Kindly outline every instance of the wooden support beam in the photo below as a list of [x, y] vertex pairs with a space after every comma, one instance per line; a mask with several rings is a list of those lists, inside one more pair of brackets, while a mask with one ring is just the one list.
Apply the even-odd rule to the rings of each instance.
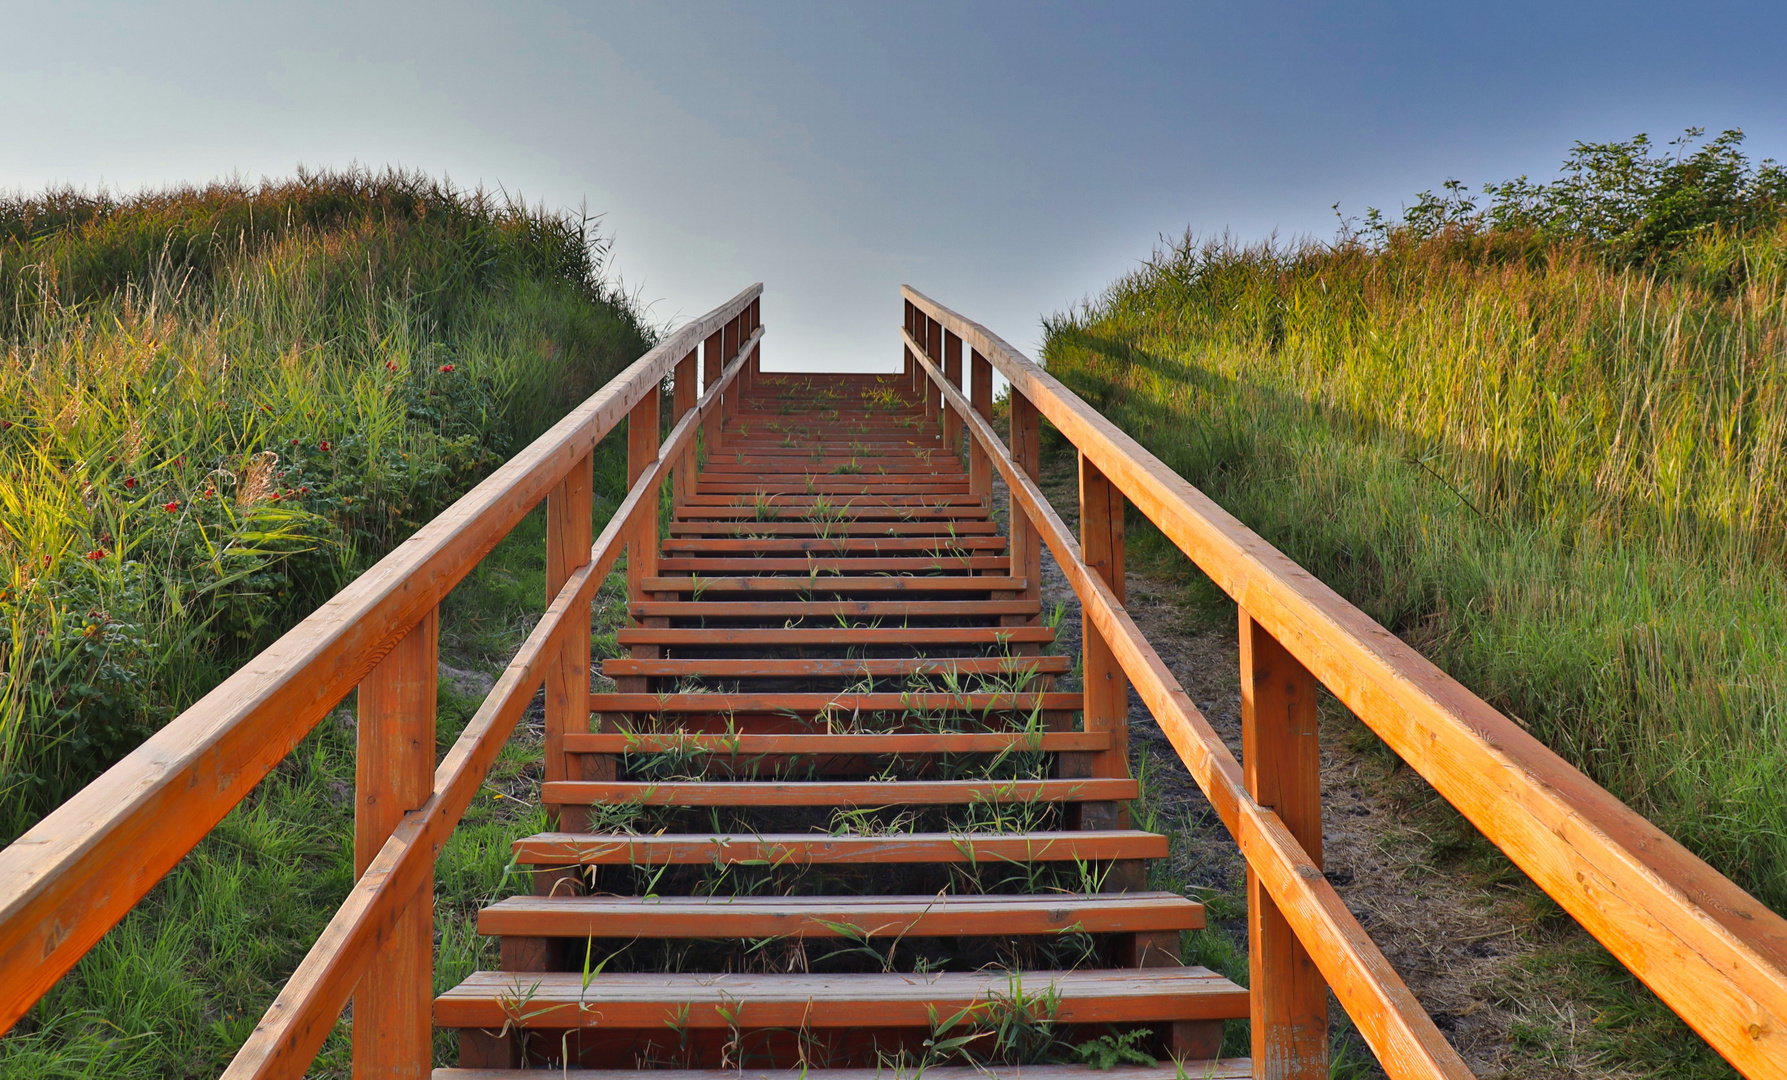
[[[581, 778], [563, 747], [567, 733], [587, 730], [590, 683], [590, 602], [582, 601], [569, 616], [585, 629], [566, 636], [547, 668], [545, 690], [544, 771], [547, 780]], [[546, 600], [549, 605], [577, 570], [589, 562], [593, 531], [593, 451], [578, 462], [548, 496]], [[656, 402], [657, 395], [653, 392], [643, 400]], [[556, 808], [548, 807], [549, 814], [556, 815]]]
[[[643, 600], [642, 582], [645, 578], [657, 576], [656, 562], [658, 549], [658, 494], [654, 491], [645, 494], [642, 507], [628, 540], [628, 595], [631, 602]], [[656, 461], [659, 449], [660, 394], [646, 395], [628, 414], [628, 481], [629, 487]]]
[[[1112, 738], [1111, 749], [1095, 756], [1091, 775], [1101, 777], [1129, 776], [1127, 715], [1129, 683], [1111, 648], [1089, 616], [1082, 615], [1084, 710], [1085, 730], [1110, 732]], [[1120, 604], [1124, 601], [1124, 497], [1084, 455], [1079, 456], [1079, 485], [1082, 562], [1107, 585]]]
[[[1015, 494], [1010, 499], [1008, 519], [1009, 523], [1012, 576], [1025, 578], [1027, 583], [1024, 597], [1040, 603], [1040, 588], [1042, 541], [1039, 532], [1027, 517], [1020, 501]], [[1010, 447], [1013, 464], [1033, 481], [1040, 477], [1040, 415], [1034, 405], [1014, 389], [1010, 399]], [[1008, 625], [1035, 625], [1039, 618], [1029, 615]]]
[[[693, 349], [677, 364], [674, 374], [673, 423], [694, 408], [698, 395], [696, 381], [697, 351]], [[673, 474], [673, 504], [678, 507], [685, 505], [689, 497], [698, 493], [697, 462], [697, 449], [692, 442], [683, 452]]]
[[[721, 376], [725, 363], [731, 358], [723, 356], [723, 327], [706, 338], [702, 345], [703, 391], [717, 383]], [[703, 419], [700, 434], [700, 444], [708, 459], [712, 460], [722, 441], [722, 423], [719, 409]]]
[[[1317, 721], [1317, 680], [1242, 608], [1239, 617], [1243, 742], [1242, 762], [1246, 788], [1260, 806], [1273, 810], [1319, 869], [1323, 855], [1320, 792], [1320, 748]], [[1248, 875], [1249, 947], [1252, 1024], [1252, 1057], [1259, 1080], [1325, 1080], [1329, 1076], [1327, 1014], [1328, 987], [1317, 966], [1250, 864]]]
[[[970, 397], [974, 409], [984, 420], [991, 421], [993, 402], [992, 365], [978, 350], [971, 350], [970, 373]], [[970, 492], [990, 507], [992, 486], [992, 465], [985, 449], [976, 439], [968, 438]]]
[[[946, 377], [956, 389], [961, 390], [963, 370], [962, 339], [953, 333], [943, 331], [942, 363]], [[939, 402], [943, 417], [943, 434], [945, 446], [952, 458], [959, 458], [961, 453], [962, 427], [961, 419], [951, 409], [943, 408]]]
[[[360, 684], [358, 699], [355, 836], [354, 843], [356, 877], [364, 873], [404, 816], [427, 802], [433, 791], [439, 620], [438, 609], [431, 609]], [[356, 989], [352, 1051], [354, 1076], [395, 1080], [421, 1080], [430, 1072], [432, 1029], [433, 890], [431, 874], [396, 918], [391, 934], [363, 974]]]

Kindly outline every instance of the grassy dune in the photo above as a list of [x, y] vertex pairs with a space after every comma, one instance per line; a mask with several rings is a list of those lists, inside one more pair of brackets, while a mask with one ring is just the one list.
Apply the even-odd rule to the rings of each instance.
[[[13, 837], [223, 677], [644, 351], [650, 337], [634, 309], [604, 282], [605, 249], [583, 221], [458, 191], [414, 174], [308, 174], [288, 183], [159, 192], [117, 201], [65, 193], [0, 200], [0, 808], [0, 827]], [[327, 720], [0, 1043], [0, 1076], [216, 1076], [352, 883], [354, 735], [350, 708]], [[535, 513], [445, 603], [442, 657], [460, 672], [443, 683], [439, 741], [449, 745], [477, 705], [477, 674], [498, 671], [544, 606], [544, 525]], [[539, 815], [525, 797], [538, 766], [538, 740], [513, 743], [439, 861], [437, 979], [446, 986], [489, 958], [473, 927], [477, 906], [518, 886], [506, 877], [508, 839]], [[598, 454], [598, 512], [624, 494], [624, 457], [607, 445]], [[345, 1019], [319, 1059], [318, 1075], [348, 1074]]]
[[[1455, 184], [1444, 199], [1428, 196], [1393, 226], [1378, 216], [1334, 242], [1249, 247], [1182, 239], [1090, 303], [1048, 321], [1044, 359], [1051, 370], [1231, 512], [1775, 909], [1787, 910], [1787, 640], [1787, 238], [1779, 214], [1753, 213], [1736, 227], [1713, 215], [1645, 247], [1637, 226], [1604, 235], [1542, 219], [1506, 220], [1473, 208]], [[1618, 1057], [1676, 1075], [1725, 1072], [1653, 1004], [1640, 986], [1598, 967]], [[1187, 578], [1213, 613], [1225, 601], [1195, 573]]]
[[581, 219], [533, 210], [402, 173], [309, 174], [289, 183], [154, 192], [123, 200], [64, 192], [0, 200], [0, 704], [0, 829], [15, 836], [441, 508], [643, 349], [647, 339], [633, 310], [602, 281], [603, 248]]

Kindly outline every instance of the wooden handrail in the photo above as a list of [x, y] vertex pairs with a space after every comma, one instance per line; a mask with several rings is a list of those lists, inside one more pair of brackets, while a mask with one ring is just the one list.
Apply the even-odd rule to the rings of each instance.
[[408, 814], [337, 912], [222, 1076], [227, 1080], [302, 1078], [339, 1016], [356, 983], [402, 911], [431, 873], [434, 861], [542, 682], [559, 646], [582, 622], [570, 616], [592, 600], [643, 515], [656, 519], [651, 498], [692, 440], [704, 416], [716, 409], [726, 388], [733, 384], [762, 334], [758, 329], [693, 410], [685, 414], [663, 443], [660, 456], [636, 481], [591, 548], [589, 561], [573, 572], [436, 771], [432, 796], [423, 807]]
[[0, 1031], [7, 1030], [203, 837], [455, 586], [640, 399], [657, 392], [661, 379], [695, 344], [751, 307], [762, 291], [759, 283], [671, 335], [298, 625], [0, 853]]
[[[1197, 565], [1411, 766], [1744, 1075], [1756, 1080], [1787, 1080], [1787, 921], [1750, 896], [1244, 526], [996, 334], [905, 286], [904, 298], [990, 360], [1010, 382], [1015, 394], [1033, 405]], [[1299, 874], [1294, 848], [1236, 798], [1230, 758], [1204, 739], [1208, 726], [1169, 681], [1145, 689], [1137, 671], [1151, 662], [1133, 653], [1119, 658], [1259, 873]], [[1295, 925], [1312, 953], [1344, 942], [1338, 897], [1314, 884], [1305, 898], [1316, 908], [1302, 912], [1267, 882]], [[1324, 963], [1323, 970], [1340, 996], [1342, 984]], [[1332, 941], [1311, 933], [1324, 925]]]
[[1080, 547], [1033, 480], [1016, 467], [1005, 444], [959, 392], [947, 386], [940, 370], [921, 350], [916, 350], [919, 367], [941, 390], [948, 407], [957, 412], [1005, 480], [1017, 504], [1048, 545], [1086, 612], [1224, 822], [1300, 937], [1315, 946], [1311, 951], [1341, 1002], [1392, 1078], [1463, 1080], [1473, 1075], [1278, 816], [1249, 796], [1239, 764], [1123, 608], [1108, 585], [1082, 561]]

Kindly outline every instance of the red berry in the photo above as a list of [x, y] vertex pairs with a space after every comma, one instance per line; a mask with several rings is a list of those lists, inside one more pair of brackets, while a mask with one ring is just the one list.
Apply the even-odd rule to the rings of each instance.
[[323, 452], [329, 452], [331, 449], [331, 443], [327, 440], [321, 440], [318, 445], [318, 449]]
[[[102, 549], [95, 549], [87, 553], [86, 558], [91, 561], [98, 561], [107, 557], [109, 553]], [[46, 566], [48, 557], [46, 555]]]
[[452, 373], [455, 369], [455, 365], [448, 363], [440, 366], [439, 371], [443, 373]]
[[388, 371], [396, 371], [398, 367], [394, 361], [387, 361], [385, 365]]
[[134, 489], [138, 484], [138, 480], [133, 476], [125, 479], [123, 486], [127, 489]]

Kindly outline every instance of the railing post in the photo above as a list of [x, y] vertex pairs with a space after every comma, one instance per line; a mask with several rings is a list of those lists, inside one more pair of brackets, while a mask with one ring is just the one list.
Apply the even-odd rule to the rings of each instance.
[[[548, 782], [589, 778], [571, 771], [575, 761], [564, 749], [566, 734], [589, 730], [590, 655], [590, 605], [586, 602], [566, 617], [585, 628], [584, 633], [567, 635], [557, 655], [547, 667], [545, 682], [544, 777]], [[593, 453], [584, 456], [547, 495], [547, 543], [546, 600], [549, 605], [577, 569], [588, 562], [593, 538]], [[548, 815], [558, 821], [563, 812], [559, 807], [548, 806]], [[560, 820], [561, 826], [581, 826], [581, 822]]]
[[[907, 385], [907, 389], [916, 393], [920, 375], [915, 359], [909, 346], [902, 344], [903, 364], [903, 372]], [[910, 301], [905, 301], [905, 309], [904, 328], [915, 341], [918, 336], [918, 316], [916, 306]]]
[[[725, 416], [740, 413], [742, 398], [748, 386], [748, 372], [741, 371], [722, 396], [720, 427], [724, 428]], [[741, 338], [739, 333], [740, 319], [735, 317], [726, 323], [721, 332], [722, 342], [722, 370], [736, 355]]]
[[[646, 599], [643, 589], [644, 578], [656, 576], [659, 505], [658, 492], [646, 492], [640, 503], [637, 519], [628, 535], [628, 596], [631, 603]], [[628, 414], [628, 481], [629, 489], [657, 458], [660, 445], [660, 393], [655, 385]]]
[[[1109, 731], [1111, 738], [1110, 748], [1093, 756], [1092, 775], [1098, 777], [1125, 777], [1129, 776], [1127, 715], [1128, 709], [1128, 681], [1110, 647], [1089, 616], [1082, 615], [1083, 718], [1085, 731]], [[1083, 452], [1079, 457], [1080, 530], [1083, 562], [1111, 589], [1119, 604], [1125, 603], [1124, 542], [1125, 497]], [[1117, 827], [1117, 804], [1108, 804], [1112, 827]]]
[[[927, 316], [925, 320], [926, 335], [922, 339], [926, 354], [933, 363], [941, 367], [943, 362], [942, 335], [942, 326], [940, 322]], [[922, 381], [926, 404], [926, 416], [928, 420], [944, 412], [941, 392], [926, 376]]]
[[[703, 391], [717, 383], [721, 376], [724, 367], [723, 348], [723, 330], [718, 330], [705, 339], [702, 347]], [[701, 441], [708, 460], [714, 460], [714, 456], [722, 443], [721, 409], [715, 407], [702, 422]]]
[[[946, 379], [957, 390], [962, 389], [962, 339], [946, 329], [943, 333], [943, 368]], [[950, 456], [959, 460], [961, 450], [962, 421], [953, 409], [939, 403], [943, 413], [943, 429], [945, 445]]]
[[[1317, 724], [1317, 680], [1242, 608], [1239, 615], [1244, 777], [1249, 792], [1258, 803], [1273, 810], [1319, 868], [1322, 863], [1322, 830], [1320, 796], [1320, 748]], [[1316, 966], [1251, 868], [1247, 878], [1249, 924], [1252, 1055], [1257, 1080], [1325, 1080], [1329, 1076], [1327, 1017], [1328, 988]]]
[[[697, 351], [692, 349], [675, 367], [673, 379], [673, 422], [679, 422], [697, 403], [697, 389], [695, 383], [697, 360]], [[680, 507], [699, 489], [695, 473], [696, 449], [692, 440], [673, 469], [673, 502]]]
[[[991, 363], [977, 350], [970, 350], [970, 402], [975, 412], [990, 424], [992, 419], [993, 393]], [[969, 438], [969, 472], [971, 493], [990, 506], [992, 486], [992, 461], [977, 439]]]
[[[1039, 531], [1031, 524], [1015, 494], [1008, 508], [1011, 573], [1026, 580], [1024, 599], [1040, 602], [1041, 538]], [[1040, 472], [1040, 412], [1014, 385], [1010, 398], [1011, 413], [1010, 445], [1014, 464], [1033, 480], [1038, 479]], [[1037, 615], [1002, 616], [1002, 625], [1035, 625], [1040, 621]]]
[[[438, 675], [438, 609], [432, 609], [360, 683], [358, 697], [355, 839], [356, 878], [363, 873], [406, 813], [421, 806], [431, 795], [435, 762], [436, 691]], [[384, 1080], [423, 1080], [432, 1069], [433, 875], [400, 914], [389, 938], [361, 978], [355, 990], [352, 1052], [354, 1077]]]

